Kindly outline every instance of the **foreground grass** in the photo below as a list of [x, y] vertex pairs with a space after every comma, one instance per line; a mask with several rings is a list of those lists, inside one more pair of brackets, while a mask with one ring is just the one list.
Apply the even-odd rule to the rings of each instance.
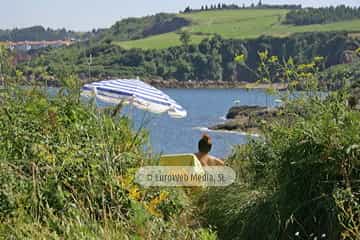
[[78, 87], [61, 89], [55, 96], [49, 97], [45, 89], [29, 87], [25, 88], [11, 85], [1, 89], [0, 97], [0, 239], [210, 239], [217, 238], [212, 232], [199, 228], [190, 228], [188, 224], [197, 224], [191, 216], [192, 212], [189, 200], [182, 191], [155, 188], [144, 189], [133, 182], [135, 171], [144, 164], [151, 162], [143, 151], [143, 145], [147, 139], [145, 131], [134, 132], [128, 118], [114, 114], [114, 109], [97, 109], [90, 103], [80, 102]]
[[[324, 102], [317, 100], [306, 101], [298, 100], [288, 105], [284, 113], [288, 118], [274, 124], [266, 124], [264, 139], [252, 141], [246, 145], [238, 147], [228, 161], [229, 165], [237, 171], [238, 182], [230, 187], [219, 189], [211, 189], [203, 197], [203, 214], [208, 223], [217, 228], [220, 239], [323, 239], [337, 240], [342, 239], [360, 239], [360, 160], [360, 134], [360, 112], [349, 109], [346, 105], [346, 97], [340, 93], [335, 93]], [[302, 114], [298, 115], [291, 109], [301, 109]]]
[[[245, 39], [258, 37], [262, 35], [281, 36], [287, 36], [294, 33], [304, 32], [325, 31], [344, 31], [355, 32], [360, 31], [360, 20], [345, 21], [327, 24], [321, 24], [302, 26], [285, 25], [281, 23], [288, 10], [278, 9], [241, 9], [239, 10], [225, 10], [201, 12], [186, 14], [180, 14], [180, 16], [189, 19], [192, 23], [191, 25], [182, 29], [192, 33], [192, 43], [198, 43], [203, 39], [215, 34], [218, 34], [225, 38]], [[137, 40], [120, 42], [114, 43], [126, 48], [161, 49], [180, 45], [179, 34], [173, 32], [171, 33], [163, 34]]]

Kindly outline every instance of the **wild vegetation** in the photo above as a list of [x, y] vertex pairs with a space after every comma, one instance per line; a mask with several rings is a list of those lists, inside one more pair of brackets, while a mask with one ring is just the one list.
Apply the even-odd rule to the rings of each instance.
[[[135, 171], [141, 166], [157, 160], [149, 157], [143, 149], [147, 141], [147, 132], [143, 129], [135, 131], [130, 120], [125, 116], [118, 115], [117, 108], [98, 109], [93, 102], [84, 101], [79, 98], [79, 81], [70, 75], [63, 79], [63, 88], [49, 95], [48, 89], [27, 84], [18, 70], [14, 69], [10, 66], [7, 70], [0, 95], [0, 239], [180, 239], [215, 239], [216, 235], [210, 231], [199, 227], [197, 220], [192, 217], [192, 207], [184, 192], [175, 189], [143, 188], [134, 182]], [[2, 56], [1, 61], [3, 67], [5, 62]]]
[[285, 23], [288, 24], [301, 25], [320, 24], [341, 21], [355, 19], [360, 19], [360, 8], [354, 7], [348, 7], [344, 5], [340, 5], [342, 6], [318, 8], [308, 8], [293, 10], [287, 13], [286, 16]]
[[290, 125], [285, 122], [269, 124], [264, 140], [252, 141], [246, 145], [236, 148], [233, 155], [229, 160], [229, 165], [236, 169], [240, 177], [237, 184], [227, 188], [210, 190], [203, 198], [208, 200], [202, 214], [207, 222], [216, 228], [220, 239], [360, 239], [359, 202], [360, 191], [359, 184], [359, 136], [360, 116], [359, 112], [350, 110], [346, 105], [346, 99], [342, 93], [334, 93], [325, 101], [312, 101], [306, 105], [298, 103], [287, 106], [309, 111], [304, 115], [300, 116], [291, 111], [288, 113], [292, 120]]
[[[309, 61], [316, 56], [322, 56], [326, 59], [321, 69], [345, 62], [345, 57], [352, 53], [354, 62], [358, 57], [356, 50], [360, 45], [359, 41], [344, 33], [308, 33], [284, 38], [268, 37], [263, 37], [252, 40], [228, 40], [218, 36], [204, 40], [198, 45], [189, 44], [162, 50], [148, 50], [134, 49], [126, 50], [106, 42], [100, 44], [98, 43], [77, 44], [65, 49], [57, 49], [40, 53], [38, 57], [22, 64], [22, 68], [27, 76], [32, 75], [36, 78], [43, 75], [56, 78], [65, 72], [73, 72], [79, 75], [83, 79], [88, 79], [89, 65], [89, 55], [93, 56], [90, 68], [91, 78], [124, 77], [133, 77], [170, 79], [187, 80], [214, 80], [254, 82], [258, 79], [254, 72], [258, 68], [260, 61], [257, 52], [267, 49], [269, 54], [278, 56], [280, 61], [291, 57], [295, 63], [301, 63]], [[239, 54], [244, 54], [246, 65], [234, 63], [234, 57]]]
[[[228, 160], [228, 164], [237, 171], [238, 182], [230, 187], [211, 189], [204, 195], [200, 202], [203, 207], [202, 214], [207, 223], [215, 227], [220, 239], [356, 239], [360, 239], [360, 169], [360, 153], [359, 149], [360, 137], [360, 112], [353, 109], [349, 101], [348, 89], [344, 88], [323, 98], [317, 94], [319, 83], [315, 65], [306, 64], [294, 68], [287, 65], [281, 65], [289, 75], [283, 77], [284, 81], [291, 79], [290, 86], [296, 85], [300, 82], [308, 87], [303, 96], [296, 99], [289, 98], [292, 92], [290, 87], [288, 94], [281, 94], [283, 101], [282, 118], [270, 122], [266, 120], [262, 122], [264, 137], [257, 140], [251, 140], [248, 144], [236, 147], [233, 154]], [[271, 78], [266, 69], [271, 69], [277, 65], [268, 65], [277, 57], [269, 55], [265, 52], [260, 52], [263, 64], [261, 69], [262, 77]]]
[[[118, 108], [97, 109], [92, 102], [83, 102], [79, 97], [80, 82], [75, 77], [63, 76], [62, 88], [51, 97], [42, 87], [18, 87], [28, 83], [19, 69], [14, 69], [8, 52], [2, 49], [1, 62], [5, 87], [1, 90], [0, 101], [0, 236], [4, 238], [89, 239], [107, 238], [136, 239], [217, 239], [278, 239], [358, 239], [360, 235], [360, 207], [359, 203], [360, 191], [359, 179], [360, 112], [353, 109], [349, 101], [348, 88], [330, 94], [324, 99], [317, 94], [319, 87], [318, 71], [327, 59], [317, 56], [310, 62], [298, 65], [290, 58], [283, 61], [268, 50], [258, 51], [259, 64], [255, 74], [258, 80], [272, 82], [278, 77], [280, 81], [289, 83], [289, 93], [282, 95], [284, 103], [283, 115], [287, 116], [271, 123], [263, 122], [263, 138], [251, 141], [246, 145], [236, 147], [226, 163], [238, 172], [238, 182], [228, 187], [206, 189], [197, 205], [191, 205], [188, 198], [179, 189], [144, 189], [133, 182], [133, 174], [140, 165], [156, 163], [156, 159], [149, 159], [142, 147], [146, 142], [146, 132], [132, 130], [129, 118], [117, 115]], [[299, 83], [305, 87], [305, 95], [294, 100], [289, 96]], [[243, 65], [251, 56], [241, 51], [235, 59], [236, 64]], [[195, 214], [192, 207], [200, 207], [201, 218]], [[283, 74], [274, 76], [275, 70]], [[214, 230], [208, 230], [206, 226], [212, 226]], [[211, 43], [218, 43], [213, 39]]]

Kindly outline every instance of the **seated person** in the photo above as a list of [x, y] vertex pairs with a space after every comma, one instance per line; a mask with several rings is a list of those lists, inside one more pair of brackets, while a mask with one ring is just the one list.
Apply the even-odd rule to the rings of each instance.
[[209, 153], [211, 149], [212, 145], [210, 136], [209, 136], [206, 134], [204, 134], [198, 143], [198, 146], [199, 152], [195, 153], [196, 156], [203, 166], [224, 166], [224, 161], [221, 160], [215, 157], [210, 155]]

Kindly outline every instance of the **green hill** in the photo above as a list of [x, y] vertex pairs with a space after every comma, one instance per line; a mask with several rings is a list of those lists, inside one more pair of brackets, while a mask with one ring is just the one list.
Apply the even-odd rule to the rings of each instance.
[[[179, 14], [177, 15], [190, 21], [191, 25], [181, 28], [190, 32], [192, 36], [192, 43], [198, 43], [203, 39], [215, 34], [218, 34], [225, 38], [245, 39], [258, 37], [262, 35], [281, 36], [287, 36], [293, 33], [302, 32], [327, 31], [339, 31], [360, 32], [360, 19], [354, 20], [344, 21], [326, 24], [318, 24], [302, 26], [289, 25], [281, 24], [289, 10], [283, 9], [241, 9], [237, 10], [217, 10], [197, 12], [185, 14]], [[180, 45], [178, 30], [168, 33], [157, 35], [135, 40], [127, 41], [115, 41], [114, 43], [125, 48], [159, 49]]]

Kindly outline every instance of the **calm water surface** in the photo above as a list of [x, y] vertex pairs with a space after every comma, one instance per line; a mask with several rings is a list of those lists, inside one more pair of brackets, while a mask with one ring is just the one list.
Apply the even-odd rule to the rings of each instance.
[[197, 143], [203, 132], [208, 132], [213, 139], [213, 145], [212, 154], [220, 157], [224, 157], [230, 154], [232, 146], [236, 144], [243, 144], [247, 142], [249, 137], [238, 133], [228, 132], [207, 131], [206, 127], [222, 122], [229, 108], [234, 105], [234, 100], [240, 100], [240, 105], [262, 105], [266, 106], [266, 101], [271, 107], [275, 105], [275, 97], [270, 96], [266, 97], [266, 93], [262, 90], [226, 89], [161, 89], [174, 99], [188, 111], [188, 116], [183, 119], [172, 119], [166, 114], [158, 115], [138, 110], [133, 107], [127, 107], [123, 113], [131, 117], [134, 121], [134, 128], [137, 129], [142, 125], [149, 130], [151, 147], [154, 153], [180, 153], [195, 152], [197, 149]]

